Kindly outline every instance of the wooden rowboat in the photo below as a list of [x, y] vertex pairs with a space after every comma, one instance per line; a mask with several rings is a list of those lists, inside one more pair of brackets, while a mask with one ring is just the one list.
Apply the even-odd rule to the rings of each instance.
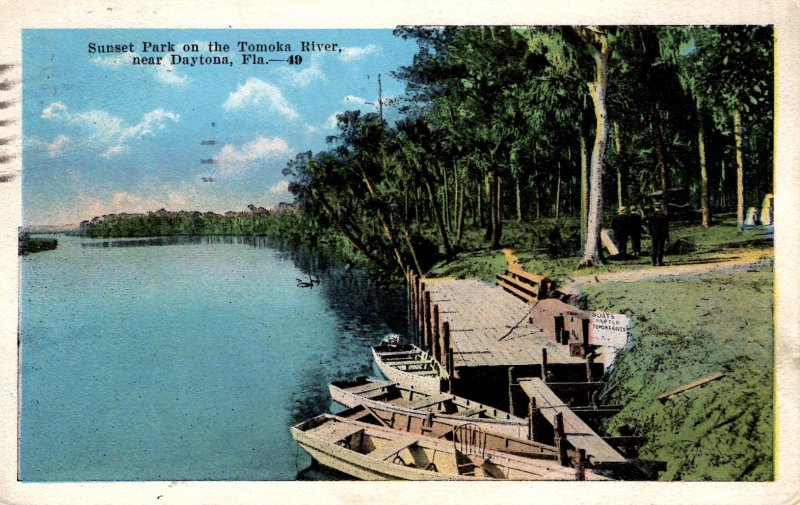
[[448, 376], [444, 368], [431, 356], [426, 352], [411, 344], [405, 344], [386, 346], [384, 341], [381, 345], [372, 347], [374, 360], [382, 374], [388, 379], [405, 387], [433, 394], [441, 392]]
[[404, 387], [394, 382], [374, 380], [364, 377], [360, 377], [353, 381], [335, 381], [328, 385], [332, 399], [337, 403], [346, 407], [353, 407], [362, 404], [375, 408], [390, 409], [400, 413], [433, 413], [439, 418], [473, 423], [484, 429], [526, 439], [528, 435], [528, 421], [498, 409], [451, 394], [443, 393], [430, 393]]
[[[481, 442], [481, 432], [469, 424], [456, 427], [450, 440], [410, 435], [404, 432], [338, 417], [330, 414], [323, 414], [292, 427], [291, 432], [294, 439], [313, 459], [326, 466], [364, 480], [577, 480], [579, 472], [574, 469], [561, 466], [550, 460], [528, 458], [487, 449]], [[586, 470], [584, 478], [594, 480], [605, 479]]]
[[[517, 437], [485, 429], [485, 425], [457, 419], [441, 417], [432, 413], [410, 412], [404, 412], [385, 407], [361, 404], [336, 414], [338, 417], [381, 426], [397, 430], [415, 436], [422, 436], [452, 440], [458, 427], [467, 424], [472, 425], [482, 432], [482, 443], [486, 449], [539, 459], [557, 461], [559, 457], [558, 449], [554, 446], [532, 441], [526, 438]], [[572, 463], [577, 464], [577, 458]]]

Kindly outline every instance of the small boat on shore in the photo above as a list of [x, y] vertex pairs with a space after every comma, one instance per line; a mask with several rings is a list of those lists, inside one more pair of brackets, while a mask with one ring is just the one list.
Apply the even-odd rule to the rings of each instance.
[[447, 372], [435, 359], [426, 352], [413, 345], [401, 342], [398, 336], [393, 335], [383, 340], [380, 345], [372, 347], [373, 356], [376, 364], [383, 375], [390, 380], [408, 388], [431, 393], [438, 393], [442, 391], [444, 383], [448, 380]]
[[[492, 430], [484, 424], [473, 422], [468, 420], [443, 417], [430, 412], [426, 413], [418, 412], [404, 412], [385, 407], [360, 404], [337, 414], [338, 417], [381, 426], [397, 430], [415, 436], [422, 436], [452, 440], [456, 429], [460, 426], [468, 424], [473, 426], [482, 433], [483, 440], [482, 444], [487, 449], [508, 453], [531, 458], [558, 461], [558, 449], [554, 446], [532, 441], [526, 438], [514, 436]], [[577, 458], [573, 458], [573, 462], [577, 464]]]
[[588, 480], [606, 480], [587, 470], [579, 471], [545, 459], [534, 459], [487, 449], [481, 431], [469, 424], [457, 426], [450, 432], [450, 439], [415, 436], [400, 431], [323, 413], [291, 428], [292, 437], [312, 458], [321, 464], [363, 480], [577, 480], [582, 477]]
[[448, 393], [431, 393], [401, 386], [395, 382], [374, 380], [364, 377], [360, 377], [352, 381], [335, 381], [329, 384], [329, 389], [332, 399], [337, 403], [349, 408], [362, 404], [375, 408], [388, 409], [400, 413], [432, 413], [438, 418], [449, 420], [474, 423], [484, 429], [494, 431], [521, 438], [526, 438], [528, 433], [528, 421], [504, 411]]

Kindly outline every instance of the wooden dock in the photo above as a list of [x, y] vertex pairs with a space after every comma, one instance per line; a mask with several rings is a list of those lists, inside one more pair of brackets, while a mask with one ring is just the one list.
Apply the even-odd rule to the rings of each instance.
[[557, 433], [559, 422], [557, 418], [561, 416], [561, 423], [563, 427], [563, 435], [568, 443], [576, 450], [584, 450], [591, 464], [597, 466], [625, 464], [627, 460], [601, 437], [562, 401], [545, 382], [538, 378], [520, 378], [517, 383], [530, 399], [539, 415], [551, 425]]
[[544, 329], [532, 321], [533, 305], [522, 301], [499, 287], [490, 286], [477, 280], [425, 280], [425, 286], [430, 295], [430, 303], [438, 308], [439, 322], [449, 322], [450, 343], [453, 359], [453, 368], [478, 367], [542, 365], [543, 359], [542, 348], [547, 350], [547, 364], [584, 364], [585, 360], [579, 357], [570, 356], [569, 346], [560, 344], [548, 336]]

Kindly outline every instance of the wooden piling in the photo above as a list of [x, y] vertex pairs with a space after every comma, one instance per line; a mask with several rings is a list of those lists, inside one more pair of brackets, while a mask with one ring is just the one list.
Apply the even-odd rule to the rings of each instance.
[[567, 441], [564, 429], [563, 414], [560, 412], [555, 415], [555, 443], [558, 452], [559, 462], [562, 466], [569, 466], [569, 461], [567, 451]]
[[[446, 369], [448, 373], [448, 392], [453, 394], [453, 374], [454, 376], [453, 367], [453, 352], [452, 348], [447, 348], [447, 367]], [[444, 324], [444, 331], [447, 335], [449, 332], [449, 327], [447, 321]]]
[[586, 455], [586, 450], [582, 448], [578, 450], [577, 475], [577, 480], [581, 481], [585, 481], [585, 473], [587, 464]]
[[417, 336], [419, 339], [420, 345], [422, 348], [425, 344], [423, 340], [424, 336], [422, 333], [422, 318], [424, 309], [422, 303], [422, 293], [425, 289], [425, 284], [420, 277], [417, 277], [417, 293], [416, 297], [417, 309], [417, 319], [416, 323]]
[[562, 335], [564, 331], [564, 315], [559, 315], [554, 317], [555, 329], [555, 339], [557, 343], [561, 343], [562, 339]]
[[431, 319], [432, 315], [431, 313], [432, 311], [430, 293], [429, 291], [424, 291], [424, 319], [423, 324], [424, 328], [423, 331], [425, 336], [425, 340], [427, 344], [427, 349], [429, 353], [431, 351], [432, 335]]
[[542, 348], [542, 359], [540, 375], [541, 375], [541, 380], [546, 382], [546, 378], [547, 358], [547, 350], [546, 348]]
[[443, 362], [442, 357], [442, 351], [440, 339], [439, 314], [439, 309], [438, 304], [433, 304], [433, 347], [432, 354], [434, 358], [441, 364]]
[[587, 319], [582, 319], [582, 342], [584, 349], [588, 349], [589, 343], [589, 331], [590, 321], [587, 317]]
[[509, 412], [513, 415], [515, 414], [514, 407], [514, 396], [513, 392], [514, 382], [514, 367], [510, 366], [507, 371], [508, 375], [508, 392], [509, 408]]
[[427, 345], [426, 336], [424, 332], [425, 325], [424, 324], [425, 316], [424, 295], [426, 286], [424, 282], [420, 281], [419, 283], [418, 296], [418, 308], [419, 306], [417, 321], [417, 330], [420, 337], [419, 339], [422, 348], [425, 349]]
[[446, 371], [451, 375], [452, 357], [452, 352], [450, 338], [449, 323], [445, 321], [442, 324], [443, 355], [446, 360], [446, 363], [442, 363], [445, 367]]
[[531, 396], [529, 401], [528, 412], [528, 439], [532, 441], [536, 441], [537, 427], [536, 425], [537, 421], [537, 414], [536, 397]]

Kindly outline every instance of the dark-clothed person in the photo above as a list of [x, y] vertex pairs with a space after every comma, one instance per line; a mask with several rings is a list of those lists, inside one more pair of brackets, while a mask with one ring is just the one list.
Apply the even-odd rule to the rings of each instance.
[[648, 219], [648, 230], [652, 238], [653, 245], [652, 248], [652, 265], [664, 266], [663, 260], [664, 250], [666, 242], [669, 238], [669, 225], [668, 218], [664, 213], [661, 207], [656, 206], [653, 213]]
[[628, 231], [629, 226], [628, 219], [628, 212], [626, 207], [620, 207], [618, 215], [612, 220], [610, 226], [614, 233], [614, 240], [617, 246], [620, 255], [624, 255], [627, 254]]
[[633, 255], [639, 257], [641, 253], [641, 245], [642, 225], [643, 217], [639, 210], [633, 207], [632, 206], [630, 215], [628, 217], [628, 229], [631, 241]]

